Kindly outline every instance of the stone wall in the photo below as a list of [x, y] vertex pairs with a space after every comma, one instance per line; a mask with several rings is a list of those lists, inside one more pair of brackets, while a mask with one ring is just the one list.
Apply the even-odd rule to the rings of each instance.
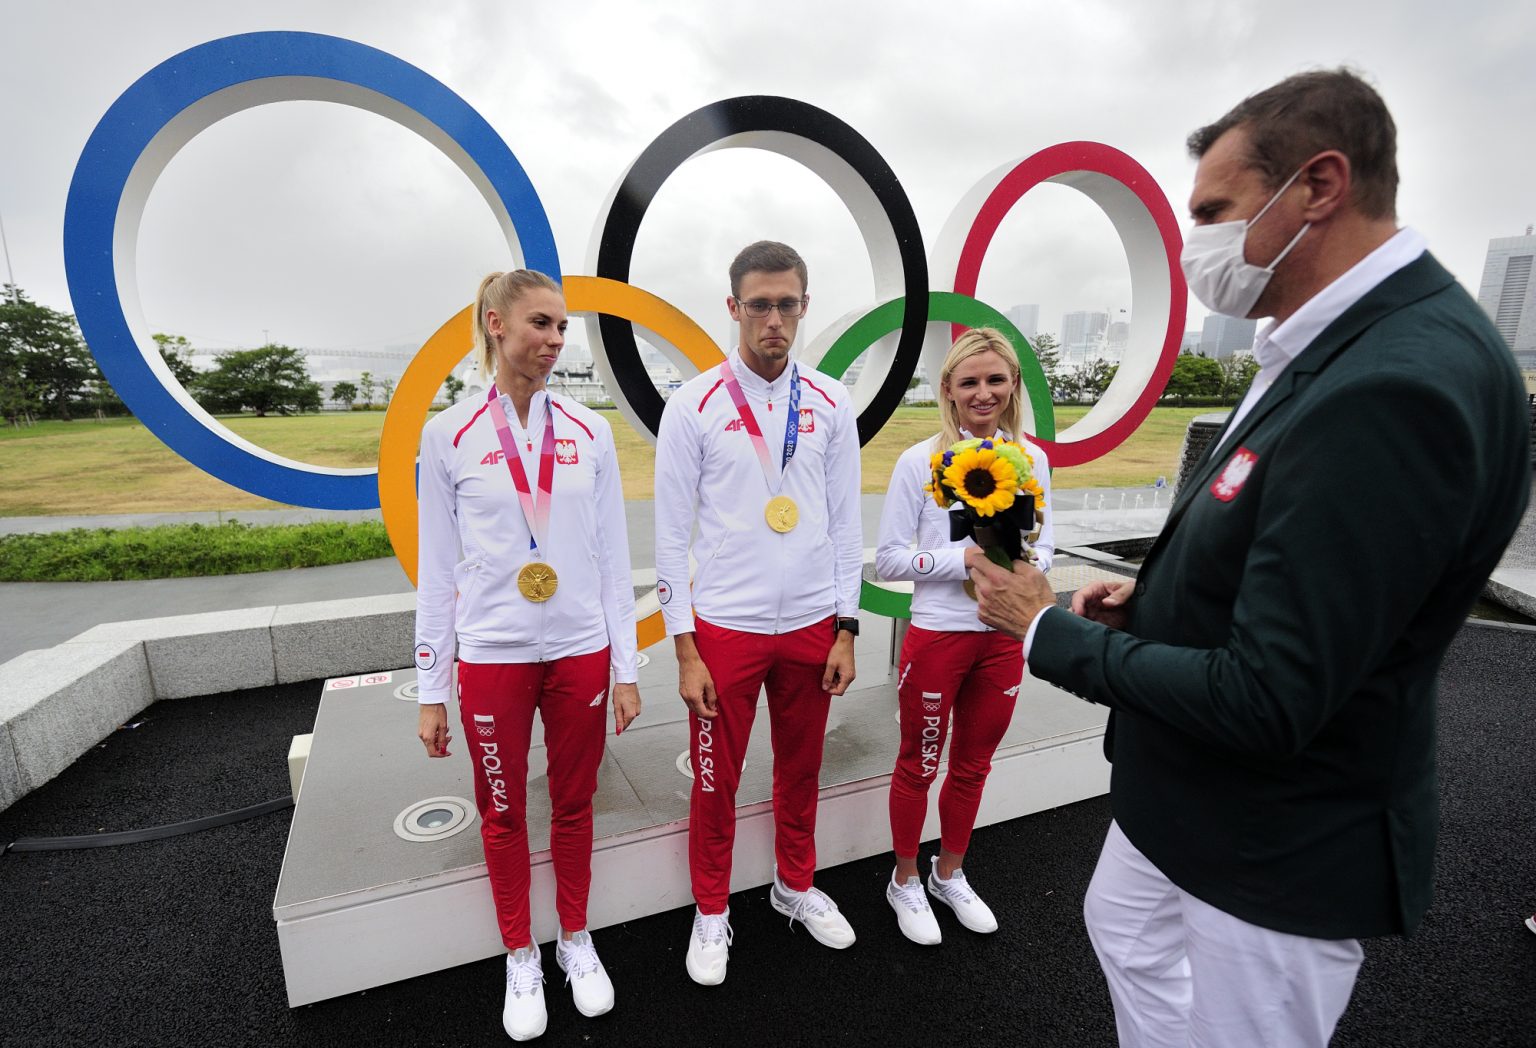
[[1178, 473], [1173, 492], [1175, 499], [1197, 462], [1203, 455], [1225, 423], [1231, 411], [1220, 411], [1194, 417], [1188, 426], [1180, 456]]
[[1536, 468], [1536, 394], [1530, 394], [1528, 398], [1531, 426], [1531, 460], [1533, 468]]

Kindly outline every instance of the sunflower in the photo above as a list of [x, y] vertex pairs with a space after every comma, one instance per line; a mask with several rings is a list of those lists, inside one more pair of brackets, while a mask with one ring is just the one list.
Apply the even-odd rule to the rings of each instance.
[[991, 447], [977, 447], [954, 454], [950, 464], [944, 473], [944, 481], [954, 495], [972, 507], [979, 516], [987, 517], [1012, 506], [1018, 486], [1018, 477], [1012, 464]]
[[952, 502], [944, 486], [944, 470], [948, 462], [948, 453], [934, 453], [931, 457], [930, 465], [931, 473], [931, 482], [923, 489], [932, 495], [937, 505], [942, 509], [947, 509]]

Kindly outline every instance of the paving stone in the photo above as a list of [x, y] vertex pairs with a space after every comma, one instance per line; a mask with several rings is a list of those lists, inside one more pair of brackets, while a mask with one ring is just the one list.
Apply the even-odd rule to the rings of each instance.
[[0, 666], [0, 722], [7, 727], [22, 793], [28, 792], [49, 781], [154, 699], [142, 641], [124, 640], [74, 643], [27, 653]]
[[74, 642], [137, 640], [143, 641], [156, 699], [182, 698], [269, 686], [277, 682], [272, 650], [271, 623], [277, 607], [269, 606], [242, 610], [212, 612], [101, 624], [78, 636]]
[[281, 606], [277, 607], [270, 629], [278, 684], [399, 668], [409, 665], [414, 642], [415, 592]]

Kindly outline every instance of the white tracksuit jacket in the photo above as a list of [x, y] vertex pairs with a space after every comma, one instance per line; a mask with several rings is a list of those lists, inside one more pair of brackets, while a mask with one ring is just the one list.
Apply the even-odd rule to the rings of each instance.
[[537, 492], [539, 456], [546, 412], [553, 411], [556, 452], [549, 532], [538, 558], [554, 567], [560, 584], [548, 602], [532, 603], [518, 592], [516, 574], [531, 560], [530, 533], [484, 396], [467, 399], [438, 414], [423, 429], [419, 474], [419, 543], [415, 663], [419, 671], [421, 704], [444, 702], [452, 695], [452, 664], [455, 654], [473, 663], [532, 663], [611, 649], [610, 665], [617, 684], [636, 682], [637, 656], [634, 603], [623, 497], [612, 433], [607, 421], [586, 407], [541, 391], [533, 396], [525, 435], [508, 396], [501, 397], [530, 486]]
[[[862, 564], [859, 445], [851, 395], [839, 382], [803, 364], [799, 366], [800, 398], [797, 448], [778, 491], [796, 502], [800, 520], [794, 529], [781, 535], [768, 528], [763, 511], [773, 493], [717, 366], [694, 378], [671, 395], [664, 411], [657, 442], [655, 476], [655, 519], [658, 590], [669, 636], [694, 631], [694, 615], [728, 629], [763, 634], [786, 633], [831, 616], [856, 617]], [[762, 432], [774, 465], [783, 459], [791, 367], [770, 384], [750, 370], [734, 349], [728, 359]], [[692, 544], [696, 562], [690, 590], [689, 550], [696, 520], [697, 540]]]
[[[914, 582], [911, 624], [934, 631], [986, 631], [991, 629], [977, 618], [977, 603], [964, 592], [963, 584], [969, 577], [964, 565], [964, 548], [976, 544], [969, 538], [951, 542], [948, 515], [923, 488], [931, 481], [931, 456], [934, 450], [934, 437], [927, 438], [904, 451], [895, 465], [882, 510], [876, 554], [876, 571], [883, 580]], [[1025, 439], [1020, 442], [1033, 458], [1033, 468], [1043, 490], [1046, 506], [1038, 540], [1033, 545], [1041, 572], [1049, 571], [1055, 550], [1051, 507], [1049, 465], [1044, 451]]]

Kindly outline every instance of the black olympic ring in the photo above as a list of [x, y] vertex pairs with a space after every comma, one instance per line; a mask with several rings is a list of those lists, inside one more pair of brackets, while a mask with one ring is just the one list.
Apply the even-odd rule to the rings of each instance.
[[[601, 233], [595, 268], [596, 276], [629, 283], [634, 244], [646, 211], [667, 178], [692, 157], [733, 136], [753, 132], [777, 132], [805, 140], [823, 148], [849, 166], [874, 194], [892, 228], [901, 263], [905, 297], [900, 335], [892, 365], [868, 406], [858, 416], [859, 445], [864, 446], [885, 425], [902, 401], [909, 376], [916, 373], [927, 323], [928, 287], [927, 257], [916, 215], [895, 174], [875, 148], [851, 126], [824, 110], [792, 98], [758, 95], [722, 99], [682, 117], [658, 136], [635, 160], [615, 191]], [[651, 434], [657, 433], [665, 401], [648, 378], [630, 322], [602, 313], [598, 318], [602, 347], [624, 399]]]

